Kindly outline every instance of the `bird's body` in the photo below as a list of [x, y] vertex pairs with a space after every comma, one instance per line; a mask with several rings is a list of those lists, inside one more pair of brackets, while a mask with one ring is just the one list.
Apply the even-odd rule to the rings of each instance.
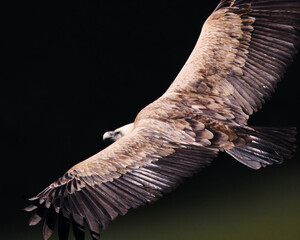
[[[93, 237], [98, 238], [100, 228], [106, 228], [109, 222], [119, 215], [124, 215], [128, 210], [158, 199], [164, 193], [173, 189], [183, 180], [211, 162], [220, 151], [225, 151], [243, 164], [255, 169], [275, 163], [280, 163], [285, 159], [291, 157], [295, 149], [295, 128], [267, 128], [247, 126], [249, 115], [258, 110], [275, 89], [278, 81], [282, 78], [287, 67], [296, 55], [300, 42], [300, 1], [292, 0], [285, 1], [275, 0], [222, 0], [212, 15], [207, 19], [197, 43], [186, 63], [172, 84], [162, 96], [139, 112], [133, 123], [116, 131], [120, 133], [115, 142], [102, 151], [73, 167], [61, 178], [57, 180], [35, 197], [31, 199], [33, 204], [27, 210], [36, 212], [30, 220], [30, 225], [35, 225], [45, 216], [44, 238], [48, 239], [52, 233], [57, 217], [59, 221], [59, 234], [62, 239], [68, 239], [68, 220], [72, 221], [75, 239], [83, 239], [84, 222], [86, 221]], [[104, 135], [104, 138], [113, 137], [111, 133]]]

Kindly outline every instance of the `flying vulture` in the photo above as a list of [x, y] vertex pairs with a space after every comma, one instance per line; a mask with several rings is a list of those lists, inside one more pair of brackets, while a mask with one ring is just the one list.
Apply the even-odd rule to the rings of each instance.
[[107, 228], [109, 222], [118, 216], [126, 214], [129, 209], [153, 202], [176, 187], [184, 178], [190, 176], [207, 165], [221, 152], [226, 152], [238, 161], [253, 169], [258, 169], [290, 158], [295, 150], [295, 136], [296, 132], [295, 128], [253, 127], [247, 125], [248, 117], [260, 108], [275, 90], [277, 84], [283, 77], [288, 65], [293, 61], [300, 45], [300, 0], [222, 0], [204, 24], [199, 38], [192, 53], [174, 81], [163, 95], [140, 111], [133, 122], [113, 132], [107, 132], [103, 138], [111, 138], [116, 141], [102, 151], [72, 167], [60, 178], [30, 200], [32, 204], [24, 210], [35, 211], [28, 224], [35, 225], [44, 219], [43, 233], [44, 239], [49, 239], [57, 221], [59, 239], [68, 239], [69, 227], [72, 223], [75, 239], [84, 239], [84, 227], [86, 223], [94, 240], [98, 239], [100, 230]]

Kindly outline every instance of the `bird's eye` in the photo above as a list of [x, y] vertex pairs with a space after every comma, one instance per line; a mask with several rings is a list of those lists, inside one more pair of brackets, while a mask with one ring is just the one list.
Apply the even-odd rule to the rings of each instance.
[[118, 131], [114, 132], [114, 135], [119, 135], [120, 133], [121, 132]]

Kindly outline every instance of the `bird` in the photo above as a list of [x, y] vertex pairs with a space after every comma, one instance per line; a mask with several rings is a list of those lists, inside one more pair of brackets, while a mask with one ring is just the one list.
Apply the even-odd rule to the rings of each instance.
[[65, 174], [34, 197], [29, 199], [31, 203], [25, 210], [33, 213], [28, 225], [35, 225], [43, 220], [43, 238], [49, 240], [57, 223], [59, 239], [68, 239], [71, 224], [75, 239], [84, 239], [85, 224], [89, 230], [93, 239], [98, 239], [102, 230], [107, 228], [109, 223], [120, 215], [125, 215], [129, 209], [155, 202], [166, 193], [175, 189], [185, 178], [190, 177], [212, 162], [220, 152], [225, 152], [241, 163], [253, 169], [259, 169], [291, 158], [295, 151], [295, 141], [296, 129], [292, 127], [260, 127], [248, 125], [249, 116], [258, 111], [275, 90], [278, 82], [283, 79], [287, 68], [295, 58], [300, 45], [300, 0], [221, 0], [204, 24], [196, 44], [185, 64], [169, 87], [161, 97], [144, 107], [137, 115], [133, 122], [118, 129], [104, 134], [103, 139], [112, 139], [114, 142], [96, 154], [70, 168]]

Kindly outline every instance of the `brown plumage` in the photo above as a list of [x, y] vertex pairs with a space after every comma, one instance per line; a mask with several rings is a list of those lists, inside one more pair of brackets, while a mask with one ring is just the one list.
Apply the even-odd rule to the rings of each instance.
[[29, 225], [35, 225], [44, 218], [43, 239], [48, 239], [51, 235], [57, 220], [60, 239], [68, 239], [69, 225], [73, 225], [75, 239], [84, 239], [84, 221], [88, 226], [94, 239], [98, 238], [100, 229], [105, 229], [111, 221], [119, 215], [123, 215], [130, 209], [156, 200], [164, 193], [173, 189], [184, 179], [210, 163], [219, 151], [225, 151], [243, 164], [255, 169], [275, 163], [280, 163], [294, 153], [295, 130], [291, 128], [264, 128], [246, 126], [249, 115], [258, 110], [275, 89], [278, 81], [282, 79], [288, 65], [293, 61], [300, 43], [300, 0], [222, 0], [205, 23], [198, 41], [188, 60], [168, 90], [158, 99], [141, 110], [128, 133], [110, 146], [95, 155], [71, 168], [65, 175], [53, 183], [31, 200], [33, 204], [25, 210], [34, 212]]

